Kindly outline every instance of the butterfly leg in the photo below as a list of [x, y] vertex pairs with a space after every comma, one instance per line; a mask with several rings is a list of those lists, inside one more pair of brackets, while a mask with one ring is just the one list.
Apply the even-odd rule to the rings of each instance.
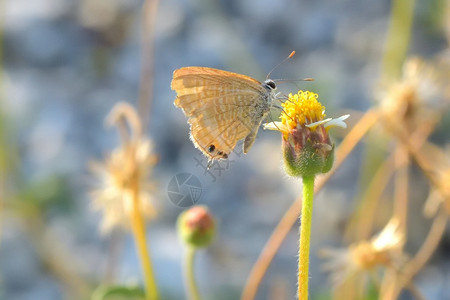
[[260, 126], [262, 122], [262, 119], [255, 127], [251, 129], [250, 133], [246, 136], [245, 141], [244, 139], [243, 150], [244, 154], [247, 154], [249, 150], [252, 146], [254, 143]]
[[208, 161], [207, 166], [207, 170], [209, 170], [212, 165], [214, 161], [214, 159], [213, 158], [209, 158]]

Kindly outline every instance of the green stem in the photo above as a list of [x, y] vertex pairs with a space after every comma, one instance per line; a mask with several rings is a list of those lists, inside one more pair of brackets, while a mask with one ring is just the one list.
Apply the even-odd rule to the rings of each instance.
[[401, 73], [402, 65], [406, 55], [410, 42], [412, 22], [413, 22], [414, 4], [415, 0], [394, 0], [392, 3], [392, 7], [389, 28], [386, 43], [385, 53], [383, 59], [383, 67], [384, 75], [390, 78], [398, 78]]
[[303, 179], [303, 194], [301, 218], [300, 233], [299, 258], [298, 271], [298, 300], [308, 300], [308, 280], [309, 258], [310, 245], [311, 225], [313, 207], [314, 185], [315, 176], [304, 176]]
[[139, 193], [138, 195], [139, 188], [135, 187], [134, 191], [133, 200], [133, 209], [132, 213], [131, 220], [132, 229], [137, 249], [144, 275], [145, 282], [146, 296], [146, 300], [155, 300], [159, 299], [157, 287], [153, 271], [152, 262], [149, 253], [147, 243], [145, 227], [145, 223], [143, 217], [139, 208]]
[[195, 280], [194, 265], [195, 260], [196, 248], [191, 246], [188, 246], [186, 250], [185, 261], [185, 282], [186, 294], [188, 295], [188, 299], [193, 300], [199, 300], [201, 299], [197, 284]]

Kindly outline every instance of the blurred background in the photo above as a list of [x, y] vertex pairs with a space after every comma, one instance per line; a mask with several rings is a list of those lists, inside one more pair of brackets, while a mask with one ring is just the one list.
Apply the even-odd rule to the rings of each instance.
[[[141, 271], [132, 236], [125, 231], [118, 230], [106, 235], [100, 232], [101, 212], [92, 211], [90, 192], [95, 186], [95, 179], [88, 169], [88, 162], [101, 160], [120, 143], [116, 130], [105, 126], [105, 118], [116, 103], [123, 100], [138, 108], [138, 99], [144, 97], [150, 104], [139, 112], [149, 121], [143, 124], [159, 159], [153, 170], [155, 217], [147, 225], [147, 236], [158, 284], [165, 299], [184, 299], [181, 262], [184, 250], [177, 237], [175, 226], [177, 216], [184, 210], [170, 202], [167, 191], [170, 180], [178, 173], [186, 172], [199, 178], [202, 192], [198, 203], [208, 206], [218, 224], [217, 238], [210, 247], [197, 253], [196, 274], [204, 299], [239, 299], [250, 270], [278, 221], [301, 192], [301, 181], [287, 177], [282, 166], [280, 135], [276, 132], [260, 131], [254, 146], [247, 155], [235, 153], [218, 167], [205, 170], [206, 160], [189, 140], [189, 127], [182, 111], [173, 105], [176, 94], [170, 87], [173, 70], [185, 66], [207, 66], [245, 74], [262, 81], [270, 70], [294, 50], [296, 55], [273, 72], [271, 78], [299, 79], [312, 76], [316, 81], [280, 84], [279, 89], [287, 94], [302, 89], [316, 92], [327, 109], [327, 117], [337, 117], [350, 112], [349, 127], [353, 126], [364, 112], [376, 105], [374, 94], [380, 79], [392, 1], [232, 0], [160, 0], [148, 26], [143, 25], [143, 0], [0, 0], [1, 60], [0, 89], [0, 299], [88, 299], [97, 285], [108, 283], [134, 284], [142, 282]], [[318, 252], [320, 248], [345, 246], [343, 239], [345, 227], [356, 206], [362, 187], [362, 166], [366, 158], [367, 144], [361, 142], [316, 197], [312, 228], [310, 291], [311, 299], [329, 299], [331, 286], [327, 273], [322, 270]], [[450, 18], [445, 12], [446, 0], [416, 1], [408, 54], [429, 59], [442, 55], [448, 47], [444, 22]], [[296, 223], [282, 245], [263, 280], [256, 299], [294, 298], [296, 290], [298, 227]], [[450, 299], [450, 235], [448, 229], [431, 260], [414, 280], [426, 299]], [[412, 169], [410, 204], [415, 213], [410, 218], [409, 236], [405, 249], [414, 253], [425, 238], [430, 222], [420, 213], [430, 187], [418, 170]], [[450, 119], [445, 115], [430, 139], [443, 148], [449, 141]], [[389, 210], [382, 210], [373, 232], [380, 231], [389, 217]], [[336, 130], [331, 133], [338, 144], [348, 131]], [[405, 293], [402, 299], [414, 299]]]

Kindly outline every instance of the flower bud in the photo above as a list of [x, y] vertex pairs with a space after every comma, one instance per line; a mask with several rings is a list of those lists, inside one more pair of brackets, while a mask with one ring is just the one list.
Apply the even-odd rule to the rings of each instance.
[[206, 206], [194, 206], [180, 214], [177, 221], [178, 233], [180, 239], [187, 245], [192, 247], [197, 248], [207, 247], [212, 241], [215, 235], [216, 230], [215, 226], [215, 222], [213, 217], [209, 211]]
[[307, 127], [299, 127], [301, 128], [292, 130], [285, 140], [283, 136], [282, 147], [286, 173], [291, 176], [298, 177], [309, 176], [313, 176], [320, 173], [326, 173], [331, 169], [334, 159], [334, 146], [331, 142], [328, 134], [324, 128], [320, 127], [315, 130], [312, 130]]

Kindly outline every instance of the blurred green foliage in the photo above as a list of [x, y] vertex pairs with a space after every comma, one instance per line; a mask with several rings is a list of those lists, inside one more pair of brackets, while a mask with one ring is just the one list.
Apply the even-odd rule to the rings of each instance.
[[95, 289], [92, 295], [92, 300], [125, 300], [123, 299], [132, 300], [145, 300], [145, 293], [141, 288], [136, 286], [132, 287], [128, 286], [100, 286]]

